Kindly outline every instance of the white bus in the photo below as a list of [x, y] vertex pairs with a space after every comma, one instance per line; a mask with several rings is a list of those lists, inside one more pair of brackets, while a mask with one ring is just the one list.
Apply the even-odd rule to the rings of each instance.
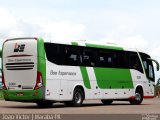
[[132, 104], [141, 104], [144, 98], [154, 98], [154, 93], [155, 75], [152, 60], [157, 64], [157, 71], [159, 68], [158, 62], [150, 58], [150, 56], [145, 53], [140, 52], [136, 50], [123, 48], [121, 47], [109, 44], [105, 45], [94, 44], [82, 42], [72, 42], [68, 44], [56, 43], [45, 42], [40, 38], [17, 38], [15, 39], [10, 39], [5, 41], [3, 45], [2, 52], [2, 81], [3, 87], [4, 99], [8, 101], [33, 102], [37, 103], [38, 106], [43, 107], [47, 107], [52, 106], [53, 103], [58, 102], [63, 102], [67, 105], [76, 106], [82, 106], [83, 100], [94, 99], [99, 99], [105, 104], [111, 104], [115, 100], [124, 100], [128, 101]]

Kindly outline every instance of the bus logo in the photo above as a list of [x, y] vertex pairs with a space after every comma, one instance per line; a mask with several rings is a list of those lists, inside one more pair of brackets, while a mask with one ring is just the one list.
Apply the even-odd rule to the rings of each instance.
[[14, 52], [24, 52], [25, 44], [21, 44], [19, 45], [16, 43], [15, 42]]

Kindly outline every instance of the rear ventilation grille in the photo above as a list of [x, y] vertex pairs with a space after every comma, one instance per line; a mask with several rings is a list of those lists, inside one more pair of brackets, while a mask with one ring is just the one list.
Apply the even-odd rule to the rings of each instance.
[[34, 68], [34, 63], [32, 62], [23, 62], [19, 63], [6, 63], [6, 69], [9, 70], [29, 70]]

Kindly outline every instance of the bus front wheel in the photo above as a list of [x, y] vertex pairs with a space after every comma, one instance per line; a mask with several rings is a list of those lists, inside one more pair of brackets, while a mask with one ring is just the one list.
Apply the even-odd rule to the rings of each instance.
[[135, 94], [135, 98], [133, 99], [131, 99], [129, 100], [130, 104], [134, 105], [138, 105], [142, 103], [143, 99], [143, 90], [139, 89], [137, 89]]

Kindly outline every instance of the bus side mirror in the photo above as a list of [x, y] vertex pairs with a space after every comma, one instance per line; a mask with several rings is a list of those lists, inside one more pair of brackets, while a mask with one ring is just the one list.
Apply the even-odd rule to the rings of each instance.
[[155, 60], [150, 58], [146, 58], [149, 60], [155, 62], [157, 66], [156, 65], [157, 71], [159, 71], [159, 65], [158, 61]]

